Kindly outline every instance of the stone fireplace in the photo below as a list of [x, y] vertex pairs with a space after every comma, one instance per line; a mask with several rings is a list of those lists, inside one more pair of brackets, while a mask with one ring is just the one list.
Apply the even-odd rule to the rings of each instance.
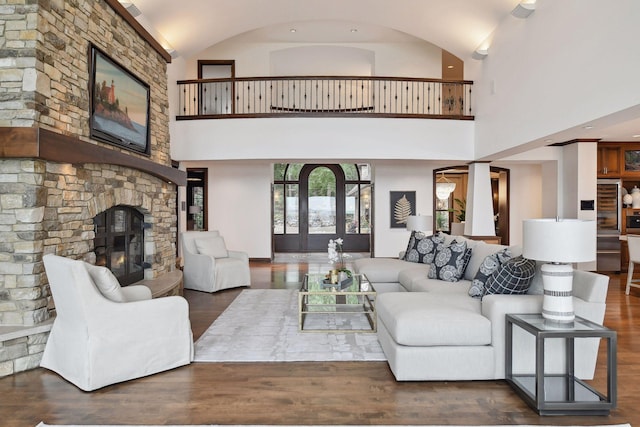
[[[102, 244], [101, 215], [115, 208], [138, 213], [143, 239], [134, 241], [132, 235], [123, 236], [128, 245], [137, 246], [128, 264], [147, 281], [175, 271], [177, 230], [177, 187], [186, 184], [186, 173], [171, 166], [166, 65], [171, 57], [135, 21], [116, 0], [85, 2], [16, 0], [4, 5], [0, 21], [0, 52], [0, 213], [0, 377], [38, 366], [51, 324], [50, 317], [55, 304], [51, 299], [41, 256], [50, 253], [94, 263], [108, 262]], [[89, 45], [95, 45], [150, 87], [151, 98], [149, 128], [151, 152], [147, 155], [91, 139], [89, 130], [90, 102], [89, 90]]]

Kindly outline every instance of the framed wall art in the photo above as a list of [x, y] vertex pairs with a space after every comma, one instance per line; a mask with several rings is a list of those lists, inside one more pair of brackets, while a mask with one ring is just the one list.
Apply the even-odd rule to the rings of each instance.
[[407, 218], [412, 215], [415, 215], [416, 209], [416, 191], [390, 191], [390, 228], [406, 228]]
[[90, 99], [90, 137], [96, 139], [123, 147], [144, 154], [149, 154], [149, 141], [150, 137], [149, 126], [150, 96], [150, 87], [108, 56], [95, 46], [90, 45], [90, 78], [89, 83]]

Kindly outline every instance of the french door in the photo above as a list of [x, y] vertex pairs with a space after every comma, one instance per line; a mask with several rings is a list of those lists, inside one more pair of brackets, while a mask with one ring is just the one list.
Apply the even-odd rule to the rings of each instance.
[[292, 168], [282, 180], [274, 179], [273, 204], [273, 234], [274, 252], [325, 252], [330, 239], [343, 238], [345, 251], [370, 252], [370, 234], [369, 213], [371, 186], [369, 182], [362, 185], [359, 177], [345, 176], [345, 165], [333, 164], [305, 164], [303, 165], [287, 165], [286, 169]]

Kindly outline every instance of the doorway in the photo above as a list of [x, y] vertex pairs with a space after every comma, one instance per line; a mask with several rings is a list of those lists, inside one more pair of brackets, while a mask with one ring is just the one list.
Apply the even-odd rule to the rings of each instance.
[[368, 174], [364, 179], [361, 172], [369, 167], [352, 164], [275, 164], [274, 169], [274, 179], [272, 199], [273, 247], [275, 252], [325, 252], [330, 239], [342, 238], [344, 252], [371, 252], [371, 225], [372, 187]]

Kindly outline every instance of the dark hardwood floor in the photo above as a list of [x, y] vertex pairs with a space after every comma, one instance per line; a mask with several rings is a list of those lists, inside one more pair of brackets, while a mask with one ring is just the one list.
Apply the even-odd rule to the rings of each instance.
[[[309, 424], [476, 425], [512, 424], [553, 425], [640, 424], [640, 416], [635, 399], [640, 393], [640, 292], [636, 290], [630, 297], [624, 294], [624, 275], [611, 275], [605, 324], [618, 332], [618, 406], [610, 416], [540, 417], [521, 401], [504, 381], [440, 382], [396, 382], [385, 362], [284, 363], [197, 363], [153, 376], [107, 387], [91, 393], [83, 392], [50, 371], [36, 369], [0, 379], [0, 427], [34, 426], [40, 421], [52, 424]], [[279, 288], [296, 287], [307, 270], [324, 271], [327, 267], [317, 264], [295, 263], [252, 263], [252, 288]], [[242, 290], [234, 289], [212, 294], [186, 290], [185, 296], [190, 302], [193, 332], [196, 339]], [[600, 357], [594, 384], [605, 390], [604, 357]]]

